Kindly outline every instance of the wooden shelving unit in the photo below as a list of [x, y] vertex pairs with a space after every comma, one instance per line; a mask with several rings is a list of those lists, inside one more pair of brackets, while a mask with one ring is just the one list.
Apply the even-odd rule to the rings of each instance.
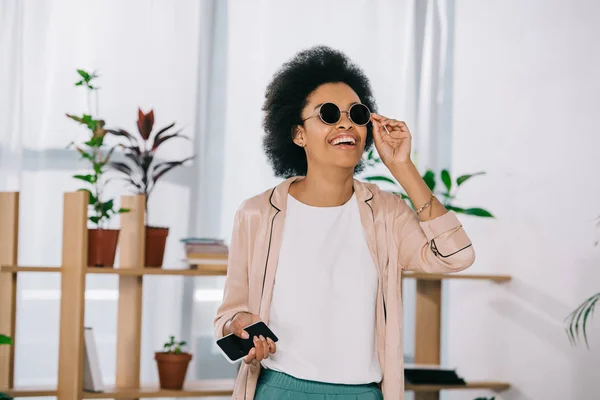
[[[163, 390], [154, 385], [144, 385], [139, 381], [143, 276], [225, 276], [227, 271], [227, 255], [187, 260], [190, 269], [144, 267], [144, 200], [142, 196], [123, 196], [120, 201], [123, 207], [130, 208], [131, 212], [121, 215], [118, 268], [100, 268], [87, 266], [87, 214], [88, 198], [84, 191], [64, 194], [62, 266], [17, 266], [18, 238], [19, 193], [0, 193], [0, 306], [0, 332], [6, 332], [14, 338], [15, 334], [17, 276], [23, 272], [61, 273], [61, 290], [58, 387], [14, 388], [14, 346], [0, 346], [0, 392], [5, 392], [14, 397], [41, 397], [56, 396], [60, 400], [73, 400], [102, 398], [125, 399], [175, 397], [230, 396], [233, 390], [234, 380], [189, 381], [181, 391]], [[111, 274], [119, 276], [119, 288], [117, 338], [117, 362], [115, 386], [100, 393], [83, 392], [83, 347], [85, 279], [88, 274]], [[459, 279], [503, 283], [511, 281], [508, 275], [432, 274], [404, 272], [401, 279], [417, 279], [416, 315], [416, 332], [415, 364], [440, 364], [441, 312], [442, 281]], [[510, 385], [504, 382], [468, 382], [466, 386], [432, 385], [407, 385], [406, 390], [415, 392], [415, 400], [438, 400], [440, 390], [489, 389], [499, 391], [508, 389]]]
[[[88, 196], [85, 192], [64, 193], [62, 261], [60, 266], [17, 266], [18, 237], [19, 193], [0, 193], [0, 331], [15, 338], [16, 304], [16, 292], [18, 275], [22, 273], [61, 273], [61, 287], [58, 384], [54, 387], [14, 387], [14, 346], [0, 346], [0, 392], [5, 392], [14, 397], [41, 397], [56, 396], [60, 400], [77, 400], [91, 398], [134, 399], [138, 398], [179, 397], [231, 396], [233, 388], [233, 380], [188, 382], [182, 391], [164, 390], [155, 385], [143, 385], [140, 381], [140, 354], [143, 276], [217, 276], [226, 274], [226, 257], [196, 261], [188, 269], [144, 267], [145, 230], [144, 225], [144, 196], [122, 196], [121, 205], [132, 211], [121, 215], [118, 268], [100, 268], [87, 266], [87, 220]], [[90, 274], [110, 274], [119, 276], [119, 288], [117, 334], [117, 360], [115, 385], [101, 393], [83, 392], [83, 369], [84, 299], [86, 276]]]
[[[496, 284], [508, 282], [512, 279], [507, 275], [479, 275], [463, 273], [443, 274], [432, 274], [417, 272], [404, 272], [401, 279], [416, 279], [416, 312], [415, 335], [415, 364], [439, 365], [441, 361], [441, 318], [442, 296], [442, 280], [469, 280], [478, 281], [485, 280]], [[497, 391], [510, 389], [510, 384], [503, 382], [497, 382], [485, 381], [483, 382], [467, 382], [467, 386], [429, 385], [407, 385], [406, 389], [415, 391], [415, 400], [439, 400], [439, 394], [441, 390], [485, 389]]]

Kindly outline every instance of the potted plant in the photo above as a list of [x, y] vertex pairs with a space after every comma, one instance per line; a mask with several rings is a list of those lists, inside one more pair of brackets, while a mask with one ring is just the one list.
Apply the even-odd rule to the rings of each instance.
[[[457, 213], [487, 218], [495, 218], [489, 211], [482, 208], [476, 207], [465, 208], [456, 206], [452, 204], [457, 195], [458, 190], [462, 184], [473, 177], [485, 174], [481, 172], [459, 176], [454, 182], [448, 170], [445, 169], [441, 171], [440, 177], [444, 186], [444, 190], [436, 191], [437, 184], [436, 175], [432, 170], [427, 170], [422, 177], [432, 193], [436, 194], [446, 209], [451, 210]], [[392, 192], [402, 197], [403, 199], [408, 200], [410, 206], [415, 209], [409, 198], [402, 190], [401, 186], [392, 177], [381, 175], [368, 175], [363, 178], [371, 182], [383, 182], [392, 185]], [[374, 150], [370, 150], [365, 160], [367, 167], [373, 167], [381, 162], [380, 158], [374, 155]]]
[[[5, 334], [0, 334], [0, 345], [12, 345], [13, 343], [11, 337], [4, 335]], [[7, 394], [0, 392], [0, 400], [12, 400], [13, 398]]]
[[87, 140], [77, 145], [73, 142], [68, 147], [75, 145], [76, 150], [80, 153], [82, 159], [86, 160], [91, 166], [91, 171], [86, 174], [77, 174], [72, 177], [88, 184], [88, 188], [78, 189], [89, 194], [89, 221], [97, 228], [88, 230], [88, 266], [113, 267], [119, 233], [119, 229], [107, 229], [106, 225], [112, 216], [129, 210], [121, 208], [115, 210], [114, 199], [104, 199], [103, 190], [106, 183], [103, 176], [115, 147], [107, 148], [103, 142], [107, 132], [104, 128], [106, 121], [92, 117], [91, 104], [91, 93], [99, 89], [91, 83], [98, 76], [94, 73], [89, 73], [83, 70], [78, 70], [81, 79], [74, 84], [78, 86], [83, 86], [87, 89], [88, 107], [88, 113], [81, 116], [66, 114], [69, 118], [85, 126], [89, 130]]
[[184, 341], [175, 341], [175, 336], [170, 336], [169, 341], [163, 345], [163, 350], [159, 352], [155, 352], [155, 359], [157, 363], [160, 385], [161, 388], [178, 390], [182, 389], [189, 363], [192, 358], [192, 354], [187, 352], [182, 352], [181, 348], [188, 344]]
[[180, 166], [189, 160], [193, 159], [193, 156], [174, 161], [162, 161], [158, 162], [155, 158], [157, 151], [163, 143], [174, 138], [190, 139], [180, 134], [180, 130], [172, 132], [175, 122], [154, 132], [154, 110], [145, 113], [138, 109], [138, 119], [137, 123], [138, 135], [134, 135], [122, 129], [108, 129], [109, 133], [126, 139], [128, 143], [120, 145], [125, 153], [125, 162], [110, 162], [110, 167], [119, 173], [126, 175], [121, 178], [126, 181], [135, 194], [141, 194], [145, 196], [146, 208], [146, 235], [145, 266], [152, 267], [162, 267], [166, 241], [169, 231], [168, 227], [149, 226], [149, 218], [148, 201], [159, 179], [174, 168]]

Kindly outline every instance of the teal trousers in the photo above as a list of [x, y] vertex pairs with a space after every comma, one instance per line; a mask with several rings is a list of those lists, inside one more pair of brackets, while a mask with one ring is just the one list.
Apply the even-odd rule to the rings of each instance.
[[284, 373], [263, 368], [260, 375], [254, 399], [257, 400], [280, 400], [284, 399], [293, 400], [384, 400], [382, 393], [375, 383], [369, 384], [352, 385], [324, 383], [298, 379]]

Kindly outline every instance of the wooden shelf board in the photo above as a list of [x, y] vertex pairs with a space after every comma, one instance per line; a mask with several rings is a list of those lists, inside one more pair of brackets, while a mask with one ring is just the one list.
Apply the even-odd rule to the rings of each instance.
[[[173, 390], [161, 389], [156, 385], [145, 385], [140, 388], [120, 388], [108, 387], [102, 392], [97, 393], [93, 392], [83, 392], [82, 398], [90, 399], [111, 398], [117, 399], [136, 398], [180, 397], [188, 397], [231, 396], [234, 384], [234, 380], [228, 379], [222, 380], [202, 381], [186, 383], [183, 390]], [[469, 382], [465, 385], [420, 385], [406, 384], [405, 391], [424, 392], [434, 392], [442, 390], [462, 390], [481, 389], [496, 390], [498, 391], [510, 389], [510, 384], [505, 382], [489, 381]], [[52, 397], [57, 396], [57, 389], [48, 387], [44, 388], [28, 388], [22, 387], [9, 390], [1, 390], [13, 397]]]
[[469, 382], [465, 385], [439, 385], [421, 384], [417, 385], [411, 384], [407, 384], [405, 388], [407, 391], [424, 392], [434, 392], [442, 390], [458, 390], [477, 389], [502, 390], [506, 390], [510, 388], [510, 384], [505, 382], [489, 381], [475, 381], [473, 382]]
[[87, 274], [114, 274], [124, 276], [160, 275], [194, 276], [217, 276], [226, 274], [227, 265], [223, 263], [221, 264], [210, 264], [198, 266], [198, 268], [156, 268], [150, 267], [121, 269], [121, 268], [87, 267]]
[[0, 268], [0, 272], [61, 272], [61, 267], [51, 266], [26, 266], [6, 265], [2, 265]]
[[496, 282], [506, 282], [511, 280], [511, 275], [500, 275], [478, 274], [449, 273], [434, 273], [412, 272], [403, 272], [402, 275], [403, 278], [410, 278], [424, 280], [437, 280], [452, 279], [475, 280], [488, 280]]
[[10, 396], [15, 398], [24, 397], [57, 397], [57, 391], [56, 387], [49, 387], [18, 387], [11, 389], [0, 389], [0, 392], [6, 393]]
[[81, 398], [90, 399], [106, 398], [119, 399], [144, 398], [154, 398], [187, 397], [230, 396], [233, 394], [234, 380], [230, 379], [222, 380], [211, 380], [191, 382], [186, 383], [183, 390], [175, 390], [161, 389], [156, 385], [144, 385], [140, 388], [121, 388], [107, 387], [104, 391], [99, 393], [91, 392], [84, 392]]

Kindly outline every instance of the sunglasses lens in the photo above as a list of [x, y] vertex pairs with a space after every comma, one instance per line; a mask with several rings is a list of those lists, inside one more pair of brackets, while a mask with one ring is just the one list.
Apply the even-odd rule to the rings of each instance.
[[328, 124], [333, 124], [337, 123], [340, 119], [340, 109], [335, 104], [331, 103], [326, 103], [321, 106], [320, 111], [320, 116], [323, 121]]
[[361, 104], [354, 104], [350, 109], [349, 115], [351, 120], [358, 125], [366, 125], [370, 120], [370, 111], [365, 105]]

